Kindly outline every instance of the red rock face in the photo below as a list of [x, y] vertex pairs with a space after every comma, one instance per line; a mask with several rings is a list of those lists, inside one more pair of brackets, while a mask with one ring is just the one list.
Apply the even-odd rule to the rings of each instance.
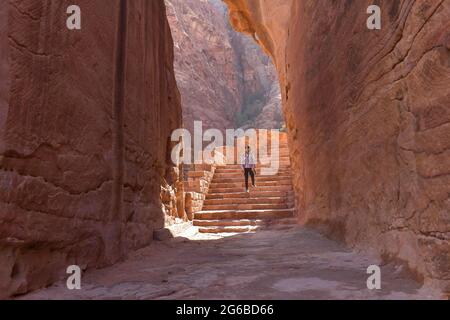
[[270, 59], [254, 42], [250, 37], [234, 31], [228, 21], [225, 4], [220, 0], [166, 0], [168, 16], [175, 44], [175, 67], [177, 82], [180, 89], [182, 99], [184, 124], [188, 129], [192, 129], [194, 121], [203, 121], [205, 128], [217, 128], [221, 130], [243, 126], [251, 126], [259, 128], [280, 128], [283, 121], [281, 114], [281, 96], [276, 71]]
[[9, 72], [9, 57], [10, 53], [8, 43], [8, 39], [7, 35], [9, 31], [8, 24], [8, 18], [9, 8], [6, 6], [2, 6], [0, 9], [0, 49], [1, 47], [0, 56], [0, 75], [2, 75], [0, 78], [0, 152], [4, 152], [4, 132], [8, 109], [9, 93], [9, 86], [10, 80], [8, 76], [6, 76]]
[[256, 35], [260, 43], [274, 58], [281, 78], [285, 113], [288, 125], [295, 186], [302, 222], [319, 227], [352, 245], [373, 249], [383, 257], [403, 260], [427, 280], [448, 287], [450, 276], [450, 62], [450, 1], [378, 1], [382, 11], [382, 31], [371, 31], [366, 28], [367, 8], [374, 1], [340, 1], [226, 0], [231, 10], [230, 17], [236, 29]]
[[[152, 239], [154, 229], [162, 228], [164, 219], [159, 198], [161, 178], [166, 175], [168, 164], [168, 139], [173, 129], [181, 126], [181, 113], [178, 93], [173, 73], [173, 49], [163, 1], [128, 0], [126, 30], [118, 27], [119, 1], [75, 1], [82, 11], [82, 31], [69, 31], [66, 27], [66, 10], [70, 1], [45, 2], [37, 1], [1, 0], [0, 5], [0, 162], [0, 296], [22, 293], [50, 283], [64, 274], [68, 265], [77, 264], [84, 268], [97, 267], [112, 263], [123, 257], [128, 251], [147, 245]], [[116, 57], [119, 51], [125, 52], [125, 71], [121, 72]], [[117, 45], [118, 32], [122, 34], [124, 40]], [[119, 99], [123, 93], [124, 104], [114, 103]]]

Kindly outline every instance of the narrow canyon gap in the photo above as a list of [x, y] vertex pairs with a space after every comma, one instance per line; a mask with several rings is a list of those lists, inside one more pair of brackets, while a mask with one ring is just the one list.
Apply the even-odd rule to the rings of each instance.
[[277, 67], [282, 85], [284, 111], [287, 121], [297, 203], [301, 223], [317, 227], [332, 237], [343, 240], [351, 246], [368, 249], [387, 259], [397, 259], [404, 262], [422, 278], [449, 290], [450, 272], [450, 6], [450, 0], [398, 1], [375, 1], [382, 9], [382, 31], [373, 31], [366, 28], [367, 8], [374, 2], [367, 0], [350, 1], [246, 0], [225, 0], [230, 10], [230, 19], [236, 30], [252, 35], [273, 58]]
[[281, 129], [284, 122], [281, 110], [281, 96], [279, 83], [276, 70], [270, 58], [254, 40], [248, 35], [235, 31], [229, 22], [226, 4], [221, 0], [166, 0], [167, 14], [174, 42], [175, 56], [175, 62], [174, 66], [177, 84], [181, 94], [184, 127], [193, 132], [194, 121], [202, 121], [204, 130], [215, 128], [223, 131], [234, 128]]

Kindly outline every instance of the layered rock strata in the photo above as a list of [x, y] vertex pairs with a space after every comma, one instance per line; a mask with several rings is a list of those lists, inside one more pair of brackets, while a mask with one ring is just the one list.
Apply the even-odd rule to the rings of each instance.
[[320, 227], [330, 235], [344, 240], [351, 245], [372, 249], [384, 258], [401, 260], [429, 282], [435, 282], [449, 290], [450, 270], [450, 0], [396, 1], [377, 1], [382, 13], [382, 30], [370, 30], [366, 27], [367, 9], [374, 2], [368, 0], [354, 1], [240, 0], [225, 0], [230, 9], [230, 20], [237, 30], [250, 34], [273, 58], [281, 78], [284, 109], [287, 122], [296, 193], [302, 222]]
[[[108, 0], [44, 1], [0, 0], [0, 262], [0, 297], [19, 294], [47, 285], [65, 274], [67, 266], [74, 264], [84, 269], [112, 264], [132, 250], [148, 245], [153, 237], [153, 231], [163, 227], [164, 219], [159, 193], [161, 184], [169, 169], [170, 149], [169, 138], [172, 130], [181, 126], [181, 108], [173, 70], [173, 45], [163, 0], [112, 1]], [[81, 30], [67, 30], [67, 7], [73, 3], [81, 7], [82, 21]]]

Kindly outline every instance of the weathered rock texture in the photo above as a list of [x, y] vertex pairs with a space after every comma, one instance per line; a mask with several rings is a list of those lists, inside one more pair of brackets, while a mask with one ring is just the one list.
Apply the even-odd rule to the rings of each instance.
[[280, 128], [283, 121], [281, 113], [281, 95], [276, 71], [270, 59], [251, 38], [233, 30], [227, 19], [226, 6], [221, 0], [166, 0], [169, 21], [175, 42], [175, 67], [177, 82], [180, 89], [182, 99], [184, 124], [187, 128], [192, 130], [194, 121], [203, 121], [205, 128], [217, 128], [221, 130], [238, 126], [253, 126], [259, 128]]
[[[131, 250], [144, 246], [152, 240], [153, 230], [163, 227], [164, 220], [159, 197], [161, 181], [168, 169], [168, 139], [172, 130], [181, 124], [181, 110], [173, 70], [173, 49], [163, 1], [127, 0], [127, 12], [119, 7], [125, 2], [108, 0], [46, 1], [0, 0], [0, 230], [0, 296], [22, 293], [48, 284], [63, 275], [68, 265], [77, 264], [84, 268], [101, 266], [115, 262]], [[69, 31], [66, 27], [66, 8], [72, 4], [80, 5], [82, 12], [82, 31]], [[120, 61], [124, 62], [125, 71], [121, 72]], [[121, 27], [119, 17], [127, 19]], [[120, 59], [120, 52], [125, 53], [124, 59]]]
[[289, 131], [291, 156], [295, 173], [294, 180], [302, 222], [323, 227], [330, 234], [345, 240], [349, 244], [371, 248], [384, 257], [403, 260], [427, 280], [447, 287], [450, 279], [450, 6], [450, 0], [422, 0], [377, 1], [382, 10], [382, 31], [373, 31], [366, 29], [367, 9], [374, 2], [367, 0], [350, 1], [246, 0], [224, 0], [229, 4], [231, 21], [236, 29], [253, 35], [274, 59], [281, 78], [285, 114]]

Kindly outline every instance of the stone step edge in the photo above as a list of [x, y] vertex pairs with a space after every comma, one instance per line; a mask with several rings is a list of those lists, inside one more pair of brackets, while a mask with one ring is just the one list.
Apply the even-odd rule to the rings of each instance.
[[279, 226], [294, 226], [297, 224], [293, 219], [289, 219], [286, 218], [278, 220], [293, 220], [291, 221], [286, 221], [287, 223], [280, 223], [256, 225], [229, 226], [198, 226], [198, 232], [208, 234], [206, 233], [215, 234], [230, 234], [243, 233], [256, 232], [267, 228]]
[[216, 219], [202, 220], [194, 219], [193, 222], [194, 226], [205, 227], [205, 225], [200, 226], [195, 223], [206, 224], [211, 224], [207, 227], [221, 226], [253, 226], [266, 225], [272, 223], [277, 223], [291, 222], [295, 225], [298, 219], [294, 217], [290, 218], [280, 218], [266, 217], [268, 218], [248, 219]]
[[[206, 195], [206, 200], [212, 200], [233, 199], [255, 199], [266, 198], [267, 196], [266, 194], [280, 193], [284, 194], [279, 196], [280, 198], [293, 197], [293, 190], [288, 190], [290, 191], [262, 191], [246, 193], [245, 191], [240, 192], [224, 193], [210, 193]], [[224, 195], [228, 195], [225, 198]]]
[[194, 213], [197, 215], [216, 213], [234, 213], [238, 214], [243, 213], [268, 213], [266, 212], [275, 213], [279, 213], [290, 212], [294, 213], [295, 208], [288, 208], [286, 209], [259, 209], [239, 210], [204, 210]]
[[[271, 210], [272, 208], [270, 207], [277, 207], [273, 209], [290, 209], [291, 207], [288, 202], [287, 200], [285, 203], [260, 203], [238, 204], [216, 204], [210, 205], [212, 204], [206, 205], [206, 203], [203, 207], [203, 211], [227, 210], [258, 210], [262, 209]], [[255, 208], [253, 209], [242, 209], [236, 208], [240, 206], [255, 206]], [[204, 207], [215, 207], [215, 209], [207, 208]], [[266, 208], [262, 207], [266, 205]]]
[[[272, 201], [281, 200], [289, 200], [286, 198], [290, 197], [287, 195], [285, 196], [281, 196], [267, 197], [263, 197], [245, 198], [245, 200], [250, 201], [262, 200], [261, 199]], [[229, 200], [237, 200], [237, 199], [241, 200], [244, 198], [218, 198], [220, 199], [209, 198], [204, 201], [204, 204], [210, 204], [209, 201]], [[294, 197], [292, 196], [291, 196], [292, 198]]]
[[[242, 186], [240, 187], [236, 187], [214, 188], [210, 188], [211, 194], [232, 194], [245, 193], [245, 188], [246, 187]], [[257, 190], [253, 189], [250, 189], [250, 193], [269, 192], [273, 191], [274, 186], [256, 186]], [[283, 186], [278, 186], [277, 190], [281, 192], [292, 192], [293, 190], [293, 186], [291, 185], [281, 185]], [[242, 189], [241, 193], [237, 190]]]

